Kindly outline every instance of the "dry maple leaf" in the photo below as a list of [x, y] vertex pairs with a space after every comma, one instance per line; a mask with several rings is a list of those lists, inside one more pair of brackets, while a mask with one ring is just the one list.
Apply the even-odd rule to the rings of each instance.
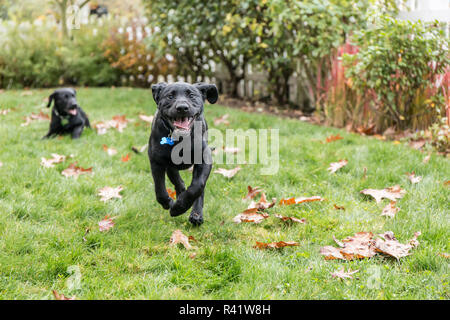
[[445, 181], [444, 184], [443, 182], [444, 186], [449, 186], [450, 184], [450, 180]]
[[124, 162], [128, 162], [130, 159], [130, 154], [125, 155], [127, 156], [122, 156], [121, 161]]
[[257, 213], [258, 209], [256, 208], [250, 208], [252, 209], [248, 209], [234, 217], [233, 220], [236, 223], [247, 222], [251, 222], [256, 224], [260, 223], [265, 219], [269, 217], [269, 215], [265, 213]]
[[215, 118], [214, 121], [214, 125], [217, 126], [221, 124], [229, 125], [229, 121], [226, 119], [230, 116], [227, 114], [226, 114], [218, 118]]
[[110, 218], [107, 214], [102, 221], [98, 222], [100, 232], [107, 231], [114, 227], [115, 224], [113, 220], [115, 218]]
[[346, 279], [353, 279], [351, 275], [356, 273], [360, 271], [358, 270], [353, 271], [350, 269], [346, 272], [343, 266], [339, 271], [336, 271], [332, 273], [331, 274], [333, 278]]
[[287, 205], [298, 204], [308, 202], [323, 201], [324, 199], [319, 196], [315, 196], [311, 197], [300, 197], [296, 198], [294, 197], [286, 199], [281, 199], [279, 203], [281, 205]]
[[33, 121], [49, 121], [50, 119], [49, 115], [44, 113], [41, 110], [39, 114], [35, 114], [33, 113], [29, 116], [25, 117], [25, 122], [20, 125], [22, 126], [27, 126]]
[[113, 155], [117, 154], [117, 150], [113, 148], [108, 147], [107, 145], [103, 144], [103, 150], [106, 151], [109, 156], [115, 156]]
[[336, 205], [337, 204], [333, 204], [334, 208], [334, 209], [339, 210], [344, 210], [345, 212], [345, 207]]
[[450, 257], [450, 255], [446, 253], [439, 253], [439, 255], [447, 259], [449, 259]]
[[120, 116], [113, 116], [112, 120], [97, 122], [99, 123], [94, 124], [94, 128], [96, 128], [99, 135], [105, 134], [106, 133], [108, 129], [113, 128], [117, 129], [119, 132], [123, 132], [123, 129], [126, 128], [128, 122], [129, 122], [124, 115]]
[[372, 196], [376, 201], [378, 204], [384, 198], [388, 199], [392, 201], [396, 201], [396, 199], [402, 198], [406, 192], [405, 190], [401, 189], [401, 187], [397, 185], [396, 186], [390, 187], [383, 189], [366, 189], [361, 191], [360, 193]]
[[334, 136], [332, 135], [331, 134], [328, 138], [327, 136], [325, 143], [329, 143], [335, 141], [343, 139], [344, 138], [339, 135], [341, 134], [338, 134]]
[[274, 198], [273, 197], [272, 202], [268, 202], [266, 198], [265, 193], [263, 192], [259, 201], [259, 202], [252, 201], [249, 205], [247, 209], [250, 209], [255, 208], [259, 211], [262, 211], [269, 208], [273, 207], [276, 203], [276, 199]]
[[228, 170], [223, 168], [220, 168], [214, 171], [214, 173], [217, 173], [223, 175], [224, 177], [231, 178], [235, 175], [236, 175], [239, 170], [241, 170], [241, 168], [240, 167], [236, 167], [236, 168]]
[[76, 297], [75, 296], [71, 297], [70, 298], [63, 295], [64, 294], [59, 294], [56, 290], [52, 290], [52, 292], [56, 300], [76, 300]]
[[189, 242], [189, 237], [188, 237], [181, 232], [182, 231], [178, 229], [174, 231], [170, 239], [170, 245], [172, 246], [178, 244], [176, 243], [180, 243], [188, 250], [193, 249]]
[[320, 253], [324, 256], [326, 260], [339, 259], [351, 260], [355, 259], [370, 258], [376, 254], [375, 250], [372, 244], [372, 240], [373, 234], [370, 232], [359, 232], [352, 237], [348, 237], [340, 242], [333, 236], [334, 241], [342, 248], [337, 248], [330, 246], [325, 246], [320, 249]]
[[422, 233], [416, 232], [413, 237], [408, 244], [403, 244], [399, 243], [392, 232], [388, 231], [380, 235], [383, 239], [379, 238], [375, 239], [374, 244], [376, 251], [395, 258], [398, 260], [402, 257], [408, 256], [412, 253], [408, 252], [413, 248], [419, 246], [419, 241], [418, 243], [417, 238]]
[[51, 154], [53, 158], [47, 159], [43, 157], [41, 159], [41, 165], [46, 168], [50, 168], [54, 167], [54, 164], [60, 163], [66, 160], [66, 156], [62, 155], [58, 155], [58, 154], [53, 153]]
[[169, 196], [171, 198], [175, 200], [176, 198], [176, 191], [173, 190], [169, 188], [166, 189]]
[[77, 178], [79, 175], [84, 174], [92, 173], [92, 167], [85, 169], [81, 167], [76, 166], [76, 162], [71, 164], [70, 163], [69, 167], [62, 171], [61, 174], [66, 177], [73, 177]]
[[277, 249], [282, 248], [288, 246], [299, 246], [299, 243], [294, 241], [291, 241], [287, 242], [283, 241], [268, 243], [264, 243], [256, 241], [254, 248], [261, 249]]
[[381, 215], [384, 216], [388, 216], [392, 218], [394, 218], [396, 214], [400, 209], [396, 207], [395, 208], [396, 202], [397, 201], [391, 201], [383, 210]]
[[420, 176], [416, 176], [414, 171], [410, 173], [406, 173], [406, 174], [408, 178], [412, 184], [415, 184], [421, 181], [422, 179], [422, 177]]
[[330, 167], [326, 170], [330, 171], [330, 173], [335, 173], [335, 172], [348, 164], [348, 161], [344, 159], [345, 160], [339, 160], [339, 162], [330, 163]]
[[332, 246], [325, 246], [321, 248], [320, 249], [320, 254], [324, 255], [325, 259], [328, 260], [341, 259], [345, 259], [343, 255], [341, 254], [340, 249]]
[[302, 223], [306, 223], [306, 219], [302, 218], [303, 219], [299, 219], [295, 217], [290, 217], [282, 216], [278, 214], [275, 214], [275, 217], [280, 219], [285, 222], [291, 222]]
[[108, 187], [101, 188], [98, 193], [99, 196], [101, 196], [101, 201], [105, 202], [113, 198], [121, 198], [123, 197], [119, 194], [123, 189], [123, 187], [121, 186], [115, 188], [106, 186]]
[[154, 118], [154, 116], [140, 115], [139, 114], [139, 118], [144, 121], [149, 123], [153, 123], [152, 122]]
[[253, 188], [250, 186], [247, 187], [248, 191], [247, 195], [242, 199], [246, 200], [249, 199], [253, 199], [256, 195], [262, 192], [262, 190], [258, 187]]

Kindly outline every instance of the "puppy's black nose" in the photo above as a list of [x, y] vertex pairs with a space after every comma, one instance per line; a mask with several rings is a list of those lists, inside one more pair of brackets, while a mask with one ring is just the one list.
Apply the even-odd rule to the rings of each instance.
[[189, 108], [190, 107], [186, 104], [180, 104], [176, 106], [177, 113], [178, 112], [187, 112]]
[[75, 109], [79, 106], [76, 104], [72, 104], [71, 107], [71, 109]]

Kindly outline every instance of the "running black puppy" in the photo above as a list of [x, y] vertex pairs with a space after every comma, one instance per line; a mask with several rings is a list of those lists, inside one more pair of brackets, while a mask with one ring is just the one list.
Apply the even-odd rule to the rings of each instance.
[[62, 89], [55, 90], [49, 97], [49, 101], [47, 107], [50, 107], [54, 100], [54, 105], [52, 112], [51, 121], [49, 131], [43, 138], [49, 138], [54, 135], [65, 134], [71, 134], [72, 138], [75, 139], [79, 138], [85, 126], [90, 128], [90, 123], [88, 117], [78, 104], [76, 98], [76, 91], [71, 88], [66, 88]]
[[[148, 153], [155, 187], [156, 199], [165, 209], [170, 209], [170, 216], [177, 216], [186, 212], [192, 206], [193, 208], [188, 221], [195, 225], [203, 224], [203, 211], [204, 189], [212, 167], [211, 151], [207, 144], [207, 124], [204, 118], [203, 111], [205, 99], [212, 104], [218, 100], [218, 91], [216, 85], [201, 83], [191, 84], [180, 82], [172, 84], [160, 83], [152, 86], [152, 94], [158, 108], [153, 121]], [[193, 176], [191, 184], [187, 189], [178, 171], [190, 168], [193, 164]], [[165, 173], [175, 187], [177, 198], [174, 202], [169, 196], [165, 184]]]

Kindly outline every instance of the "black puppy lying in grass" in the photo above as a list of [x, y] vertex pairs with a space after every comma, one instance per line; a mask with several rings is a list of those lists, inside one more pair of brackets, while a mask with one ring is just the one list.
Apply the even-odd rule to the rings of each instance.
[[[191, 207], [193, 208], [188, 221], [195, 225], [203, 224], [203, 211], [204, 189], [212, 167], [211, 151], [207, 144], [207, 139], [206, 135], [208, 127], [203, 114], [204, 102], [215, 103], [218, 98], [218, 91], [215, 85], [211, 84], [198, 83], [193, 85], [186, 83], [176, 83], [172, 84], [160, 83], [152, 86], [152, 94], [158, 108], [153, 121], [148, 153], [154, 182], [157, 201], [166, 209], [170, 209], [170, 216], [177, 216], [183, 214]], [[190, 168], [193, 164], [193, 178], [190, 186], [186, 190], [184, 182], [178, 171]], [[175, 187], [177, 200], [173, 201], [169, 196], [165, 184], [165, 173]]]
[[62, 89], [55, 90], [49, 97], [49, 101], [47, 107], [50, 107], [54, 100], [54, 105], [52, 112], [51, 121], [49, 131], [43, 138], [49, 138], [54, 135], [65, 134], [71, 134], [72, 138], [76, 139], [80, 137], [85, 126], [90, 128], [90, 123], [88, 117], [78, 104], [76, 98], [76, 91], [71, 88], [66, 88]]

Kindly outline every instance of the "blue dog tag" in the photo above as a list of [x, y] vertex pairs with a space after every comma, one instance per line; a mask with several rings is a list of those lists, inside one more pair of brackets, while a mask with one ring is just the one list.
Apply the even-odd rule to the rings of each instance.
[[162, 137], [161, 141], [160, 142], [161, 145], [167, 144], [171, 146], [174, 145], [174, 141], [169, 137]]

